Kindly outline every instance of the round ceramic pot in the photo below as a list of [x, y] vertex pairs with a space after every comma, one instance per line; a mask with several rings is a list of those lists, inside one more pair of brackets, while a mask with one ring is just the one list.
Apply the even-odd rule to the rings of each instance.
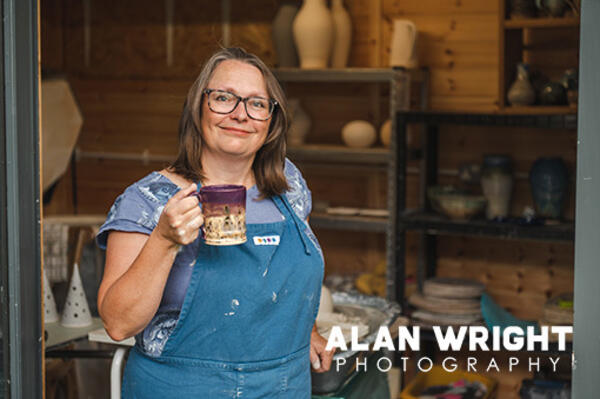
[[560, 219], [567, 190], [568, 180], [568, 171], [564, 162], [561, 158], [540, 158], [535, 161], [530, 171], [530, 181], [532, 193], [537, 215], [541, 217], [553, 219]]

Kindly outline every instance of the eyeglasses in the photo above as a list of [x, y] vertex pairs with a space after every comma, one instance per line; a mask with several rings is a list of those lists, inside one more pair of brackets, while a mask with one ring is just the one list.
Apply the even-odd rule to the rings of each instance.
[[266, 120], [270, 118], [276, 105], [278, 104], [277, 101], [256, 96], [243, 98], [237, 95], [227, 91], [209, 89], [205, 89], [203, 93], [207, 95], [208, 105], [211, 111], [220, 114], [228, 114], [234, 111], [240, 102], [243, 102], [247, 115], [252, 119], [262, 121]]

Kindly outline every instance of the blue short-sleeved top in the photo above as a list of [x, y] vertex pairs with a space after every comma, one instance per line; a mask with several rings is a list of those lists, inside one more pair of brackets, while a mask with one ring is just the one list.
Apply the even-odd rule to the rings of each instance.
[[[96, 237], [97, 244], [105, 250], [109, 231], [136, 232], [150, 235], [156, 226], [164, 207], [168, 201], [180, 188], [165, 176], [157, 172], [153, 172], [127, 188], [115, 201], [110, 210], [105, 222], [101, 227]], [[183, 247], [176, 257], [169, 275], [158, 311], [145, 330], [136, 336], [136, 345], [149, 356], [159, 356], [170, 334], [177, 322], [179, 314], [187, 289], [196, 258], [200, 237], [197, 240]], [[320, 246], [307, 221], [312, 207], [311, 193], [297, 167], [286, 158], [284, 171], [290, 188], [285, 194], [290, 204], [300, 219], [305, 221], [307, 235], [320, 251]], [[246, 209], [246, 220], [248, 224], [261, 223], [269, 223], [280, 221], [284, 218], [271, 199], [258, 200], [260, 193], [255, 185], [247, 190]]]

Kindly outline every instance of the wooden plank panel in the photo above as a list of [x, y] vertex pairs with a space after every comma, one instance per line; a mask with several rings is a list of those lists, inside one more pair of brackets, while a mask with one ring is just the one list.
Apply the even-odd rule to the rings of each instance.
[[[411, 15], [409, 19], [416, 24], [418, 31], [418, 46], [434, 41], [452, 42], [457, 41], [488, 42], [496, 42], [498, 39], [498, 31], [496, 26], [497, 18], [495, 14], [461, 15], [448, 16], [440, 15]], [[393, 23], [391, 18], [386, 18], [383, 26], [384, 34], [384, 50], [390, 46], [393, 27]]]
[[40, 9], [40, 25], [41, 29], [40, 36], [41, 60], [43, 71], [60, 71], [63, 67], [63, 1], [56, 0], [51, 2], [47, 1], [42, 2]]
[[176, 152], [178, 123], [184, 99], [190, 83], [183, 81], [166, 81], [90, 80], [74, 79], [72, 83], [76, 97], [80, 103], [85, 122], [77, 145], [84, 151], [100, 151], [138, 153], [145, 149], [155, 154], [171, 154]]
[[84, 36], [84, 9], [81, 1], [65, 0], [65, 52], [66, 68], [70, 74], [98, 77], [124, 77], [147, 78], [176, 77], [192, 77], [199, 72], [199, 66], [204, 59], [217, 48], [221, 34], [220, 23], [220, 6], [218, 2], [184, 0], [175, 2], [173, 34], [174, 62], [172, 66], [167, 66], [166, 53], [166, 15], [164, 2], [118, 1], [92, 2], [91, 8], [90, 41], [90, 65], [85, 65]]
[[195, 79], [199, 72], [204, 61], [209, 58], [212, 53], [219, 49], [222, 43], [221, 6], [221, 1], [199, 0], [175, 0], [174, 4], [173, 49], [173, 64], [168, 70], [168, 76], [174, 78]]
[[453, 15], [460, 14], [475, 14], [498, 13], [498, 3], [494, 1], [466, 0], [454, 1], [439, 1], [435, 0], [413, 1], [389, 0], [383, 0], [383, 13], [387, 16], [391, 15], [406, 16], [413, 14], [431, 15], [432, 14], [449, 14]]
[[272, 0], [262, 0], [258, 1], [253, 1], [251, 7], [241, 7], [236, 5], [235, 1], [232, 2], [231, 11], [231, 45], [235, 46], [239, 46], [257, 55], [270, 66], [274, 66], [276, 62], [272, 34], [271, 23], [274, 18], [278, 8]]
[[425, 45], [418, 48], [418, 56], [422, 65], [426, 65], [430, 68], [439, 69], [465, 69], [478, 68], [495, 69], [498, 65], [498, 53], [494, 46], [490, 42], [464, 41], [451, 42], [441, 41], [430, 41]]
[[497, 96], [455, 96], [451, 95], [439, 96], [434, 95], [430, 97], [430, 109], [435, 110], [451, 111], [470, 112], [490, 112], [497, 109]]

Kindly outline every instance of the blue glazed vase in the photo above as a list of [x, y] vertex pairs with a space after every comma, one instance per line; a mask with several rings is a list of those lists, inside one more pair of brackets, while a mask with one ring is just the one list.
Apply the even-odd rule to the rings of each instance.
[[530, 181], [535, 208], [538, 216], [545, 218], [556, 219], [560, 219], [562, 211], [568, 183], [568, 171], [564, 162], [561, 158], [539, 158], [534, 163], [530, 171]]

